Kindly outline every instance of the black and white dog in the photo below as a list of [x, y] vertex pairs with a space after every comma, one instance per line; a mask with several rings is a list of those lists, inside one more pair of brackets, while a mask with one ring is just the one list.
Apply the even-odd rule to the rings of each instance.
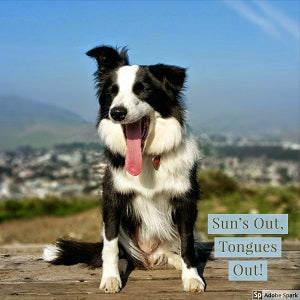
[[100, 287], [109, 293], [119, 292], [122, 286], [120, 274], [125, 271], [129, 263], [149, 268], [166, 264], [182, 270], [183, 290], [191, 292], [202, 292], [205, 285], [198, 273], [196, 267], [193, 230], [197, 214], [196, 202], [199, 197], [199, 190], [196, 178], [198, 155], [197, 147], [191, 137], [187, 135], [185, 125], [185, 110], [182, 103], [181, 94], [185, 80], [185, 69], [175, 66], [161, 64], [145, 66], [141, 65], [129, 65], [127, 51], [103, 46], [88, 51], [87, 55], [96, 59], [98, 66], [96, 74], [97, 92], [100, 105], [98, 127], [99, 136], [107, 148], [105, 152], [108, 162], [103, 184], [103, 243], [88, 243], [60, 240], [54, 245], [50, 245], [45, 248], [43, 256], [45, 260], [55, 264], [66, 264], [85, 263], [95, 266], [102, 265], [103, 269]]

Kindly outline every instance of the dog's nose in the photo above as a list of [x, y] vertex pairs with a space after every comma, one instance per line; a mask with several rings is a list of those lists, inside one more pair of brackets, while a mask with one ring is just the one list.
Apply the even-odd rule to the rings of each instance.
[[113, 120], [117, 121], [121, 121], [124, 120], [127, 114], [127, 109], [123, 106], [117, 106], [110, 109], [110, 116], [111, 116]]

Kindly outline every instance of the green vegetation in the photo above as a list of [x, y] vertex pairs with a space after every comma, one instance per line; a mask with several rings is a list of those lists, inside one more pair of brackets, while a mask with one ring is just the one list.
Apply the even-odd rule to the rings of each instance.
[[204, 171], [198, 171], [197, 177], [197, 181], [199, 182], [201, 194], [201, 198], [205, 199], [209, 198], [213, 196], [217, 196], [219, 197], [237, 192], [239, 191], [239, 187], [236, 181], [232, 178], [228, 176], [224, 173], [220, 171], [210, 170], [206, 170]]
[[35, 198], [31, 198], [20, 200], [12, 199], [0, 202], [0, 222], [13, 219], [25, 219], [32, 218], [37, 216], [50, 215], [63, 216], [72, 214], [95, 207], [99, 205], [99, 201], [94, 198], [84, 198], [86, 197], [74, 198], [60, 199], [56, 197], [48, 197], [44, 199]]
[[250, 187], [238, 185], [233, 178], [231, 178], [219, 171], [208, 170], [210, 171], [199, 171], [198, 178], [201, 185], [202, 197], [198, 204], [198, 220], [196, 225], [197, 231], [201, 232], [205, 239], [213, 239], [213, 235], [207, 235], [207, 215], [210, 213], [226, 213], [237, 214], [260, 213], [289, 214], [289, 235], [282, 235], [283, 239], [300, 240], [300, 186], [294, 187], [250, 186]]
[[224, 146], [218, 146], [218, 153], [220, 157], [224, 157], [233, 156], [237, 157], [242, 160], [250, 157], [254, 158], [259, 157], [267, 157], [268, 159], [281, 160], [299, 161], [300, 155], [299, 150], [290, 149], [286, 149], [279, 145], [273, 146], [258, 145], [248, 146], [243, 146], [228, 145]]
[[[232, 178], [219, 171], [209, 170], [202, 170], [198, 172], [197, 177], [201, 187], [201, 199], [198, 204], [198, 208], [199, 212], [196, 227], [197, 231], [201, 233], [204, 239], [213, 239], [213, 235], [207, 235], [207, 215], [210, 213], [231, 213], [236, 214], [259, 213], [266, 213], [289, 214], [289, 235], [282, 235], [283, 239], [300, 240], [300, 235], [299, 231], [300, 225], [300, 186], [294, 187], [249, 186], [244, 186], [240, 185]], [[48, 197], [42, 200], [35, 198], [20, 200], [8, 200], [0, 202], [0, 222], [13, 219], [22, 218], [31, 218], [44, 215], [54, 215], [63, 216], [72, 214], [98, 206], [99, 202], [97, 198], [80, 196], [82, 197], [62, 199], [55, 197]]]
[[226, 136], [218, 136], [210, 135], [211, 140], [198, 140], [198, 145], [204, 157], [219, 157], [217, 158], [235, 157], [241, 160], [249, 159], [250, 158], [255, 159], [259, 157], [267, 158], [270, 160], [283, 161], [293, 161], [298, 162], [300, 157], [300, 151], [297, 149], [284, 148], [282, 144], [278, 140], [276, 145], [262, 145], [257, 142], [257, 144], [249, 145], [238, 145], [239, 140], [238, 139], [234, 141], [234, 144], [230, 145], [226, 145]]

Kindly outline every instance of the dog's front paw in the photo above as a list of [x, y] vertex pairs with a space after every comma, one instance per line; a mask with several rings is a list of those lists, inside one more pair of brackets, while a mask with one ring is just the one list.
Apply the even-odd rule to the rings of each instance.
[[107, 293], [117, 293], [121, 290], [122, 286], [121, 279], [116, 277], [109, 277], [107, 278], [102, 278], [100, 285], [100, 289], [102, 289]]
[[158, 267], [166, 264], [167, 260], [167, 258], [164, 254], [160, 253], [162, 254], [153, 254], [148, 257], [148, 260], [150, 267], [155, 268], [153, 267]]
[[118, 266], [119, 272], [121, 276], [126, 274], [126, 273], [128, 266], [128, 260], [126, 259], [119, 259]]
[[202, 279], [200, 277], [198, 278], [189, 278], [183, 279], [183, 287], [184, 291], [188, 292], [199, 293], [203, 292], [205, 287], [205, 285]]
[[178, 270], [182, 270], [182, 264], [181, 257], [179, 255], [172, 253], [168, 253], [168, 263], [171, 267], [172, 266]]

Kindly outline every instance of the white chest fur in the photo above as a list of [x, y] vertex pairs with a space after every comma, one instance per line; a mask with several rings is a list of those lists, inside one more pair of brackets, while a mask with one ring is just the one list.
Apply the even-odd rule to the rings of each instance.
[[138, 239], [142, 241], [148, 241], [146, 240], [156, 239], [160, 241], [169, 241], [173, 240], [176, 236], [176, 231], [172, 224], [172, 208], [168, 199], [168, 195], [163, 194], [157, 194], [155, 198], [149, 199], [139, 196], [133, 199], [132, 206], [135, 214], [141, 221], [141, 225], [139, 229], [138, 235]]
[[172, 208], [169, 200], [173, 197], [183, 194], [191, 188], [190, 177], [191, 170], [198, 157], [197, 147], [192, 139], [188, 139], [183, 142], [173, 151], [166, 153], [161, 156], [161, 161], [159, 169], [155, 170], [152, 164], [152, 156], [143, 156], [143, 172], [138, 176], [131, 176], [125, 169], [111, 169], [112, 173], [113, 183], [116, 190], [122, 193], [133, 192], [135, 196], [132, 202], [134, 213], [142, 222], [139, 232], [139, 239], [146, 240], [156, 238], [161, 241], [169, 241], [175, 239], [177, 234], [175, 229], [172, 225]]
[[190, 187], [190, 172], [194, 164], [198, 159], [198, 153], [196, 145], [192, 139], [184, 139], [176, 149], [163, 154], [161, 158], [159, 170], [155, 170], [152, 164], [152, 157], [147, 155], [143, 155], [143, 166], [142, 173], [136, 177], [131, 175], [124, 169], [111, 169], [114, 187], [118, 191], [122, 193], [134, 192], [136, 196], [144, 198], [151, 202], [159, 194], [169, 195], [169, 197], [176, 196], [185, 193]]

